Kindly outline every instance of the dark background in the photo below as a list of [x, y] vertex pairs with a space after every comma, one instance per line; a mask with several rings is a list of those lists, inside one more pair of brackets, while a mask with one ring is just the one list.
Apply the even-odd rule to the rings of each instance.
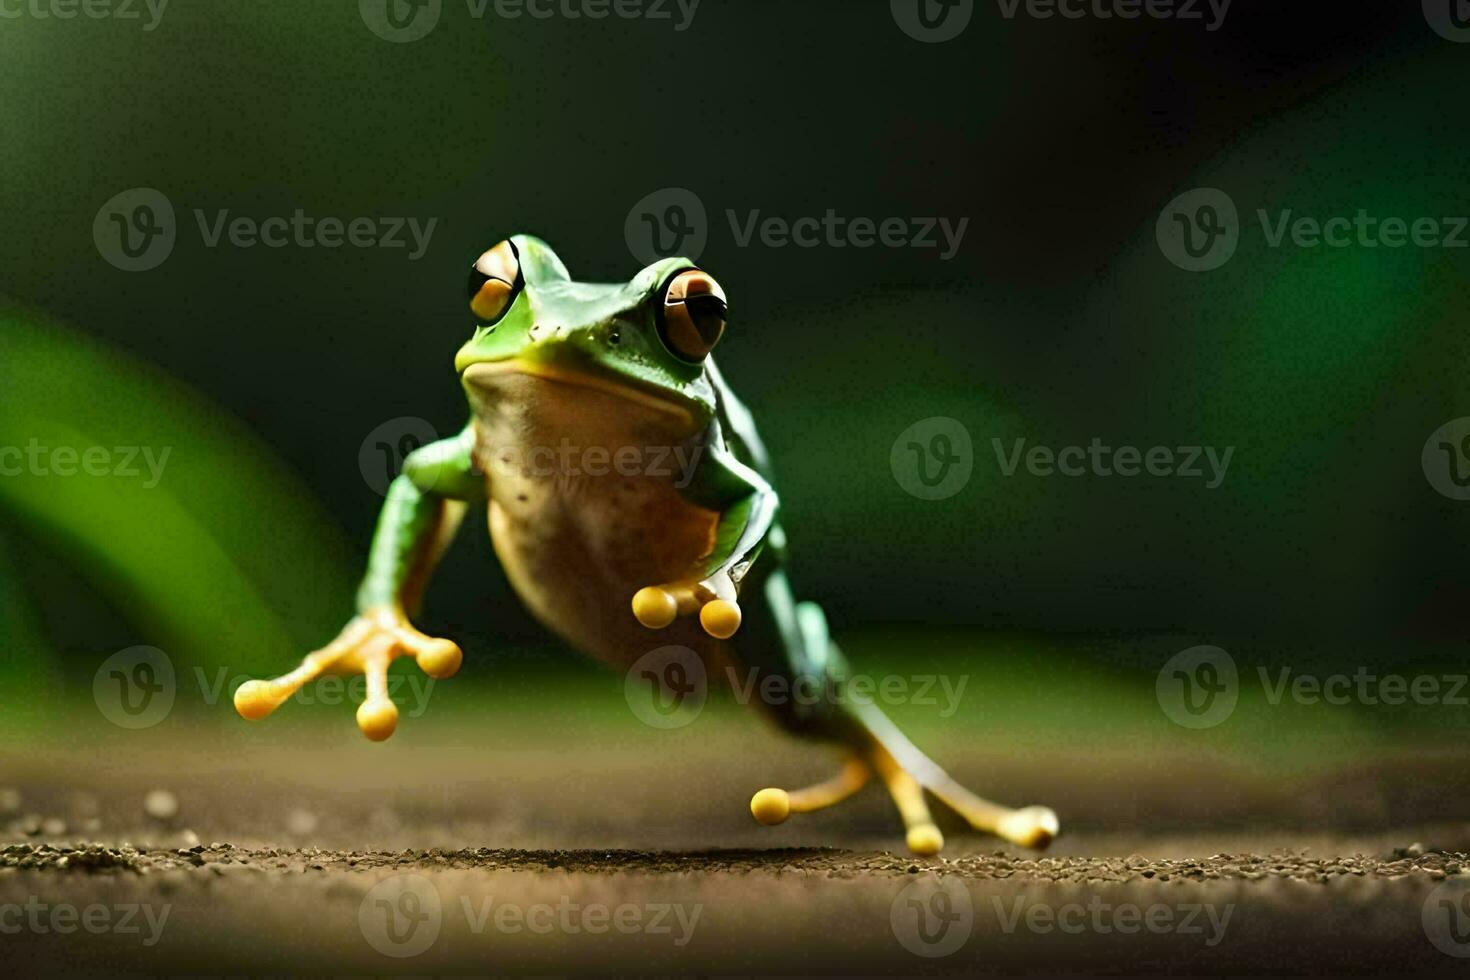
[[[1467, 636], [1469, 506], [1436, 494], [1419, 466], [1428, 434], [1469, 411], [1466, 251], [1267, 248], [1252, 217], [1258, 207], [1314, 215], [1470, 215], [1463, 102], [1470, 49], [1430, 32], [1417, 3], [1236, 2], [1216, 33], [1199, 22], [1006, 19], [984, 2], [960, 39], [932, 46], [906, 37], [883, 2], [703, 0], [689, 31], [666, 22], [473, 19], [454, 1], [426, 39], [391, 45], [367, 31], [354, 2], [172, 2], [155, 32], [108, 21], [0, 21], [0, 289], [25, 315], [61, 324], [96, 357], [146, 362], [203, 397], [268, 459], [341, 551], [310, 556], [349, 577], [361, 562], [379, 502], [356, 465], [362, 439], [382, 421], [416, 415], [448, 435], [466, 415], [450, 359], [471, 328], [463, 308], [464, 267], [485, 247], [518, 230], [547, 238], [581, 280], [627, 280], [638, 268], [622, 238], [629, 207], [660, 187], [687, 186], [709, 207], [712, 231], [701, 261], [728, 289], [735, 313], [717, 359], [753, 412], [775, 456], [799, 590], [827, 606], [838, 630], [895, 622], [1221, 641], [1391, 659], [1424, 646], [1455, 655]], [[96, 651], [138, 642], [137, 607], [58, 520], [0, 508], [0, 523], [29, 613], [54, 649]], [[1112, 444], [1235, 446], [1227, 481], [1211, 492], [1199, 480], [1001, 477], [989, 441], [1084, 445], [1095, 435]], [[438, 218], [427, 255], [412, 263], [402, 250], [204, 247], [191, 209], [238, 214]], [[948, 263], [931, 250], [738, 247], [724, 209], [784, 216], [969, 217], [964, 245]], [[542, 636], [506, 589], [474, 520], [437, 579], [427, 619], [483, 652]], [[1235, 259], [1211, 274], [1181, 272], [1159, 253], [1153, 226], [1166, 202], [1196, 185], [1226, 189], [1248, 224]], [[179, 212], [179, 245], [159, 269], [130, 275], [102, 261], [90, 235], [94, 214], [110, 196], [137, 185], [161, 189]], [[906, 426], [932, 415], [961, 419], [976, 442], [975, 476], [959, 495], [933, 503], [908, 496], [889, 473], [889, 448]], [[251, 571], [284, 619], [298, 603], [317, 609], [299, 638], [350, 612], [347, 590], [285, 595], [263, 559]], [[248, 508], [201, 523], [291, 555], [289, 529]], [[38, 388], [62, 417], [91, 389], [84, 378]], [[288, 664], [297, 651], [256, 651], [262, 663]], [[188, 480], [170, 491], [190, 507]]]

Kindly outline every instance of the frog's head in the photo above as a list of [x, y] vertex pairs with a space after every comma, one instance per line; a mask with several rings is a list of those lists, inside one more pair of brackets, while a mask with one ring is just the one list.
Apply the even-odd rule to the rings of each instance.
[[706, 373], [706, 361], [724, 331], [727, 309], [725, 294], [713, 278], [686, 259], [672, 258], [653, 263], [625, 284], [592, 284], [573, 281], [563, 263], [545, 242], [521, 234], [484, 251], [469, 270], [468, 303], [477, 323], [472, 337], [457, 353], [455, 366], [472, 398], [506, 390], [512, 380], [541, 379], [615, 395], [646, 410], [685, 417], [691, 431], [707, 422], [714, 412], [714, 392]]

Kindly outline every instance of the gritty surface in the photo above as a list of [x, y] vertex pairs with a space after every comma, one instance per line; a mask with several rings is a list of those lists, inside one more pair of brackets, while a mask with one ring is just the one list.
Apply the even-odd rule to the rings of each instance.
[[[177, 848], [80, 844], [16, 843], [0, 848], [0, 869], [85, 873], [117, 871], [138, 874], [204, 869], [218, 874], [228, 867], [272, 874], [396, 871], [435, 872], [455, 870], [538, 872], [597, 875], [628, 873], [655, 875], [696, 874], [798, 873], [841, 878], [860, 876], [887, 877], [918, 874], [934, 867], [930, 861], [889, 853], [864, 853], [829, 848], [740, 850], [667, 853], [614, 850], [527, 850], [480, 848], [387, 851], [325, 850], [318, 848], [244, 848], [222, 841]], [[1230, 881], [1290, 880], [1323, 884], [1342, 876], [1390, 880], [1411, 876], [1438, 883], [1470, 866], [1470, 856], [1463, 852], [1427, 853], [1413, 844], [1384, 857], [1357, 855], [1317, 857], [1285, 852], [1273, 854], [1214, 854], [1207, 857], [1176, 859], [1021, 856], [1004, 851], [943, 859], [937, 866], [944, 875], [968, 879], [1084, 884], [1109, 882]]]
[[1014, 803], [1050, 802], [1063, 816], [1064, 837], [1039, 855], [972, 833], [941, 813], [948, 848], [935, 860], [909, 856], [887, 799], [874, 789], [837, 809], [762, 828], [745, 811], [750, 792], [781, 777], [789, 786], [831, 773], [828, 756], [740, 724], [716, 720], [692, 739], [642, 732], [584, 742], [579, 733], [501, 734], [483, 744], [447, 727], [377, 746], [321, 731], [146, 733], [109, 744], [0, 754], [0, 938], [10, 964], [87, 974], [263, 972], [448, 973], [689, 972], [731, 974], [1447, 973], [1470, 964], [1470, 797], [1464, 756], [1382, 758], [1341, 770], [1292, 776], [1209, 767], [1193, 756], [1131, 763], [1125, 751], [1078, 760], [1069, 752], [1024, 758], [972, 752], [959, 772], [975, 786]]

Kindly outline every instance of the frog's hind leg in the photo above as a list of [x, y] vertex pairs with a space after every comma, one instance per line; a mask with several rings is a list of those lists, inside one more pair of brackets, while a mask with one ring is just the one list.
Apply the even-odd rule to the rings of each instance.
[[944, 841], [930, 814], [923, 794], [926, 789], [977, 829], [1027, 848], [1044, 849], [1059, 834], [1059, 821], [1048, 807], [1034, 806], [1013, 809], [985, 800], [964, 787], [918, 749], [871, 700], [841, 695], [850, 669], [830, 636], [823, 611], [811, 602], [796, 603], [792, 610], [805, 670], [826, 678], [838, 693], [838, 710], [825, 721], [826, 734], [847, 744], [852, 754], [841, 774], [828, 782], [792, 793], [777, 789], [762, 790], [751, 800], [752, 813], [763, 823], [780, 823], [791, 812], [804, 812], [830, 806], [860, 790], [874, 772], [882, 778], [904, 822], [909, 848], [919, 855], [934, 855], [942, 849]]
[[1045, 850], [1059, 833], [1059, 821], [1054, 811], [1044, 806], [1030, 806], [1014, 809], [983, 799], [962, 785], [920, 751], [874, 704], [854, 705], [853, 715], [875, 741], [877, 750], [962, 817], [976, 830], [994, 835], [1023, 847]]
[[775, 825], [784, 822], [790, 814], [811, 812], [835, 805], [847, 799], [867, 784], [873, 771], [860, 755], [854, 752], [848, 755], [839, 773], [829, 780], [801, 789], [788, 791], [780, 788], [767, 788], [759, 791], [752, 798], [750, 806], [752, 814], [758, 822], [767, 825]]

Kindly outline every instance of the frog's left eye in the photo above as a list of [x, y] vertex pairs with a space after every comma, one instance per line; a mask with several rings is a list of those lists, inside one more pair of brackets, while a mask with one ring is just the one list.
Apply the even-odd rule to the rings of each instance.
[[492, 324], [500, 319], [509, 308], [516, 294], [523, 285], [518, 253], [513, 243], [507, 239], [481, 255], [471, 269], [468, 284], [468, 295], [471, 311], [484, 325]]
[[666, 287], [659, 319], [660, 334], [669, 350], [685, 361], [698, 362], [708, 355], [721, 338], [726, 326], [728, 307], [724, 291], [712, 277], [700, 270], [687, 270], [676, 275]]

